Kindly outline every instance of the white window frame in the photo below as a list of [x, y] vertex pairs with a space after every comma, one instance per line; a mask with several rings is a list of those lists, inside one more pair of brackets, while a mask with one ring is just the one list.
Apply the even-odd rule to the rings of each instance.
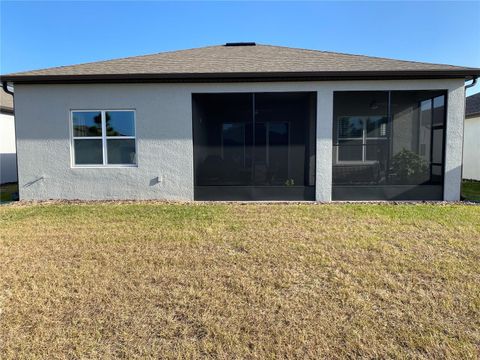
[[[71, 109], [69, 119], [70, 123], [71, 153], [71, 168], [119, 168], [138, 167], [138, 149], [136, 137], [137, 133], [136, 122], [136, 109]], [[135, 140], [135, 164], [108, 164], [108, 157], [107, 140], [112, 139]], [[101, 112], [101, 118], [102, 136], [74, 136], [73, 114], [76, 112]], [[105, 120], [107, 112], [133, 112], [134, 128], [134, 136], [107, 136], [106, 131], [106, 122]], [[75, 140], [102, 140], [102, 148], [103, 164], [75, 164]]]
[[[367, 120], [372, 116], [354, 116], [342, 115], [337, 118], [337, 136], [336, 147], [337, 145], [336, 154], [336, 163], [342, 164], [357, 163], [368, 163], [372, 161], [366, 159], [367, 152], [366, 150], [367, 140], [388, 140], [387, 136], [381, 137], [367, 137]], [[339, 160], [339, 149], [341, 140], [356, 141], [362, 141], [362, 160], [349, 160], [347, 161], [343, 160]], [[340, 137], [340, 120], [345, 117], [358, 117], [362, 118], [362, 137]]]

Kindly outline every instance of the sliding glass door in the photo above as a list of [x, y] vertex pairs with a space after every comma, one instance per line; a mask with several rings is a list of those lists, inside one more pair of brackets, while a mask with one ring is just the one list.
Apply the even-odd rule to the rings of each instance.
[[192, 99], [193, 111], [195, 181], [195, 198], [209, 200], [301, 200], [314, 198], [315, 118], [315, 102], [315, 93], [230, 93], [228, 94], [194, 94]]

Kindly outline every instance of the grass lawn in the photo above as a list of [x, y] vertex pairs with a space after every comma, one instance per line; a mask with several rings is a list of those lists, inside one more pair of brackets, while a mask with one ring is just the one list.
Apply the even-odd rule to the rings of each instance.
[[2, 358], [200, 358], [343, 358], [348, 357], [383, 358], [439, 358], [472, 359], [480, 357], [480, 206], [427, 204], [406, 205], [342, 204], [323, 205], [221, 204], [90, 203], [72, 204], [7, 205], [0, 208], [0, 353]]
[[480, 203], [480, 181], [464, 180], [463, 179], [462, 186], [462, 192], [461, 190], [462, 195], [465, 199], [475, 201], [479, 201]]
[[8, 184], [4, 184], [0, 185], [0, 203], [3, 203], [8, 202], [13, 200], [13, 195], [18, 192], [18, 184], [16, 183], [6, 183]]

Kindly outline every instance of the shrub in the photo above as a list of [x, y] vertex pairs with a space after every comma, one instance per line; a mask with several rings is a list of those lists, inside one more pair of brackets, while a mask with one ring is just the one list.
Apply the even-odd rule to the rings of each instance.
[[411, 151], [404, 148], [392, 158], [392, 168], [393, 172], [402, 183], [407, 183], [414, 184], [422, 182], [428, 179], [428, 166], [426, 161], [419, 155]]

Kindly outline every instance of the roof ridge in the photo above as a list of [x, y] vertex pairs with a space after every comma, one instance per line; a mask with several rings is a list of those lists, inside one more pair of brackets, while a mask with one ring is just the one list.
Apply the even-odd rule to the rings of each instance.
[[384, 57], [375, 56], [360, 54], [353, 54], [349, 53], [339, 52], [324, 50], [312, 49], [292, 47], [286, 46], [266, 44], [261, 44], [257, 43], [257, 45], [270, 47], [287, 48], [285, 49], [308, 51], [306, 52], [325, 53], [357, 57], [376, 59], [386, 60], [391, 61], [395, 61], [407, 63], [414, 63], [431, 65], [450, 66], [455, 68], [459, 67], [475, 69], [475, 68], [465, 66], [455, 65], [440, 63], [424, 62], [420, 61], [410, 60], [397, 59]]

